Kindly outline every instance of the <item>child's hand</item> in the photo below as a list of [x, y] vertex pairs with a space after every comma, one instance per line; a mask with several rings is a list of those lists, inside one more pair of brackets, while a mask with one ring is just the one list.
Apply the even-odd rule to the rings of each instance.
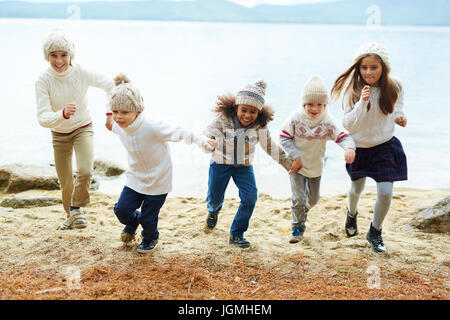
[[287, 174], [296, 173], [302, 168], [302, 162], [301, 157], [299, 157], [294, 160], [290, 169]]
[[75, 102], [74, 102], [67, 104], [63, 111], [65, 116], [65, 117], [69, 118], [74, 114], [75, 114], [77, 108]]
[[105, 126], [108, 130], [112, 131], [113, 122], [112, 115], [107, 115], [106, 120]]
[[363, 87], [361, 94], [362, 98], [364, 101], [368, 101], [370, 97], [370, 87], [371, 86], [367, 85]]
[[400, 126], [403, 127], [405, 127], [407, 124], [407, 118], [405, 117], [399, 117], [395, 119], [395, 123]]
[[204, 148], [205, 150], [209, 152], [213, 152], [216, 148], [218, 146], [218, 142], [217, 141], [213, 139], [210, 139], [205, 143]]
[[345, 150], [345, 159], [346, 163], [350, 164], [354, 162], [355, 158], [355, 156], [356, 154], [354, 149], [349, 149]]

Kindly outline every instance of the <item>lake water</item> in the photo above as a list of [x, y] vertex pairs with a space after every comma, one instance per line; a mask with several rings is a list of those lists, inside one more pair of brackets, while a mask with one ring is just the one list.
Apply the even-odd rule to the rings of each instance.
[[[49, 66], [42, 54], [42, 41], [47, 31], [56, 26], [64, 27], [76, 42], [76, 62], [85, 67], [112, 77], [121, 71], [126, 72], [144, 96], [147, 117], [157, 118], [201, 132], [214, 116], [211, 110], [218, 94], [235, 93], [246, 85], [260, 79], [267, 81], [266, 100], [276, 111], [275, 119], [269, 126], [273, 137], [277, 140], [280, 128], [292, 110], [298, 107], [303, 84], [314, 73], [321, 74], [330, 89], [336, 77], [350, 65], [353, 55], [362, 43], [372, 41], [383, 42], [391, 53], [392, 74], [402, 80], [405, 91], [405, 110], [409, 125], [405, 128], [396, 127], [396, 135], [402, 142], [408, 158], [409, 180], [396, 183], [396, 187], [431, 188], [449, 187], [450, 139], [449, 119], [450, 111], [450, 58], [450, 27], [383, 27], [375, 29], [364, 26], [274, 24], [243, 24], [135, 21], [91, 21], [20, 19], [0, 19], [1, 66], [0, 79], [0, 165], [16, 162], [44, 165], [54, 162], [50, 131], [37, 124], [34, 83], [39, 74]], [[174, 167], [174, 188], [171, 196], [206, 196], [209, 158], [196, 147], [181, 143], [170, 143]], [[108, 158], [127, 166], [126, 154], [117, 137], [104, 128], [105, 93], [93, 87], [88, 93], [89, 107], [94, 120], [95, 140], [95, 158]], [[258, 147], [254, 165], [259, 192], [282, 198], [290, 197], [289, 179], [283, 169], [275, 163]], [[322, 179], [322, 194], [345, 193], [349, 185], [349, 179], [345, 170], [342, 149], [330, 141], [327, 146], [327, 160]], [[122, 190], [124, 180], [123, 176], [113, 179], [100, 179], [100, 190], [117, 194]], [[339, 103], [329, 105], [329, 110], [340, 122], [343, 114]], [[231, 181], [227, 196], [236, 196], [238, 192]]]

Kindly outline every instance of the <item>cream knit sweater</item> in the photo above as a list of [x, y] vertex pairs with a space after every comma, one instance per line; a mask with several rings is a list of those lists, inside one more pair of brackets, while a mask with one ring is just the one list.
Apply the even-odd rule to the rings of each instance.
[[146, 119], [144, 115], [140, 114], [131, 125], [126, 128], [120, 128], [114, 121], [112, 131], [117, 134], [128, 153], [128, 159], [129, 169], [126, 173], [126, 180], [125, 185], [137, 192], [149, 195], [159, 195], [169, 193], [172, 189], [172, 164], [168, 142], [177, 142], [182, 140], [189, 144], [194, 143], [201, 148], [203, 148], [208, 138], [197, 135], [186, 129], [179, 127], [173, 127], [163, 122], [154, 120]]
[[[403, 89], [399, 94], [397, 101], [394, 107], [394, 112], [387, 115], [383, 114], [379, 106], [380, 89], [376, 87], [370, 87], [370, 99], [367, 101], [363, 101], [362, 98], [354, 105], [352, 110], [348, 105], [344, 105], [344, 112], [343, 125], [345, 129], [349, 131], [355, 142], [356, 147], [363, 148], [369, 148], [381, 144], [390, 140], [393, 136], [395, 125], [395, 119], [401, 116], [404, 116], [403, 109]], [[370, 100], [371, 107], [369, 111], [367, 111], [367, 106]]]
[[[87, 106], [87, 91], [89, 86], [100, 88], [106, 92], [109, 100], [109, 95], [114, 87], [113, 80], [96, 73], [86, 71], [77, 64], [73, 64], [64, 72], [59, 73], [55, 71], [50, 67], [42, 74], [39, 77], [35, 84], [36, 93], [37, 117], [40, 125], [59, 133], [69, 133], [92, 122]], [[64, 107], [70, 102], [75, 102], [77, 106], [77, 112], [68, 119], [64, 118], [63, 111]], [[110, 110], [108, 105], [105, 112]]]

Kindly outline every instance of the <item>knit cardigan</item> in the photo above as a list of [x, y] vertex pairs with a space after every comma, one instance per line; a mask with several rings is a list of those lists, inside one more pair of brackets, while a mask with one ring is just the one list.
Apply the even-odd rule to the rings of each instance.
[[219, 145], [212, 154], [212, 160], [219, 164], [225, 164], [239, 166], [241, 165], [248, 166], [252, 164], [254, 157], [256, 145], [259, 143], [264, 151], [287, 170], [291, 167], [292, 161], [283, 150], [271, 137], [267, 124], [272, 120], [274, 112], [269, 106], [264, 105], [256, 121], [247, 128], [242, 128], [235, 119], [235, 111], [237, 107], [235, 104], [231, 103], [216, 110], [217, 116], [205, 130], [203, 134], [209, 138], [216, 140]]
[[[36, 93], [37, 115], [38, 121], [41, 126], [48, 128], [57, 133], [69, 133], [92, 122], [87, 106], [87, 90], [91, 86], [103, 89], [107, 94], [109, 102], [109, 95], [114, 87], [113, 80], [99, 74], [87, 71], [77, 64], [74, 64], [65, 71], [60, 73], [49, 67], [44, 73], [40, 75], [35, 84]], [[66, 118], [63, 112], [64, 107], [71, 102], [75, 102], [77, 107], [76, 113], [69, 118]], [[107, 105], [106, 112], [109, 112], [109, 105]]]

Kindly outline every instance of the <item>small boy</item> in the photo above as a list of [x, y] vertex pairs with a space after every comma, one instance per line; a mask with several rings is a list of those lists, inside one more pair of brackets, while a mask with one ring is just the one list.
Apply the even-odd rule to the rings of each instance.
[[158, 223], [158, 214], [172, 188], [172, 165], [168, 142], [177, 142], [183, 140], [189, 144], [193, 142], [206, 151], [213, 151], [216, 145], [215, 141], [206, 139], [180, 127], [173, 127], [163, 122], [147, 119], [141, 114], [144, 110], [143, 99], [137, 88], [133, 86], [125, 75], [121, 74], [114, 79], [116, 87], [111, 94], [110, 105], [112, 112], [113, 123], [107, 123], [107, 128], [117, 134], [128, 153], [129, 169], [126, 174], [126, 182], [118, 201], [115, 205], [114, 212], [121, 223], [125, 225], [120, 238], [125, 243], [131, 242], [135, 236], [138, 225], [142, 226], [142, 241], [136, 250], [140, 253], [149, 253], [157, 246], [159, 235], [157, 227]]
[[292, 192], [292, 235], [289, 242], [295, 243], [301, 240], [305, 231], [305, 224], [308, 211], [319, 201], [320, 182], [323, 169], [326, 144], [327, 140], [332, 140], [345, 150], [345, 159], [347, 163], [353, 163], [355, 155], [355, 143], [349, 134], [345, 133], [327, 111], [326, 106], [328, 102], [328, 93], [325, 83], [319, 75], [313, 75], [307, 82], [302, 91], [302, 107], [295, 110], [290, 116], [284, 125], [280, 135], [280, 143], [290, 158], [294, 160], [293, 164], [289, 172]]

